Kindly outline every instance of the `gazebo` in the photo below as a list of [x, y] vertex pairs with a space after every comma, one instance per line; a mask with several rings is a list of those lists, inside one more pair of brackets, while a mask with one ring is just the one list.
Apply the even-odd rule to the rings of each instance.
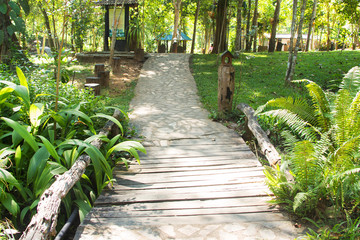
[[[161, 53], [169, 52], [168, 46], [168, 42], [172, 40], [173, 32], [174, 31], [168, 32], [158, 35], [155, 40], [158, 42], [158, 52]], [[176, 39], [177, 44], [178, 42], [177, 52], [180, 53], [185, 53], [186, 51], [186, 41], [191, 41], [191, 37], [190, 39], [184, 32], [179, 33], [179, 30], [177, 36], [180, 36], [180, 39]], [[170, 52], [173, 52], [173, 46], [170, 47]]]
[[[124, 4], [124, 8], [121, 12], [120, 18], [116, 32], [116, 37], [115, 50], [120, 51], [126, 51], [133, 50], [129, 41], [128, 36], [129, 25], [130, 15], [129, 11], [130, 7], [136, 7], [138, 4], [138, 0], [118, 0], [117, 2], [116, 17], [117, 20], [118, 18], [122, 4]], [[106, 12], [104, 18], [105, 23], [104, 46], [104, 51], [109, 51], [109, 39], [112, 35], [111, 29], [112, 31], [114, 11], [115, 0], [100, 0], [94, 2], [94, 4], [103, 6]]]

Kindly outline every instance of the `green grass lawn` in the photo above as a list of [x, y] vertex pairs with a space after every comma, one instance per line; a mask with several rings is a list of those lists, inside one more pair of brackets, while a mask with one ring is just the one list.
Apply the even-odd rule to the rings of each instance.
[[[286, 87], [284, 83], [288, 54], [287, 52], [277, 52], [272, 54], [264, 53], [242, 53], [239, 58], [232, 61], [235, 68], [235, 77], [236, 87], [234, 99], [234, 106], [241, 102], [246, 103], [256, 109], [259, 106], [265, 104], [268, 100], [279, 97], [294, 96], [299, 96], [303, 93], [297, 89]], [[342, 79], [344, 74], [354, 66], [359, 66], [360, 62], [360, 51], [333, 51], [331, 52], [317, 52], [299, 53], [295, 73], [294, 80], [303, 79], [308, 79], [317, 83], [325, 89], [336, 90], [338, 85]], [[194, 55], [192, 62], [193, 75], [197, 84], [199, 95], [204, 107], [214, 114], [217, 110], [217, 96], [218, 66], [216, 65], [217, 59], [217, 55]]]

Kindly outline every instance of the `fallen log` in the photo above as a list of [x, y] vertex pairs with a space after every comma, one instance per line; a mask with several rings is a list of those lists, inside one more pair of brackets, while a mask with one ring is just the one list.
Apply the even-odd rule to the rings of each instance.
[[278, 164], [281, 159], [281, 157], [278, 152], [270, 141], [267, 135], [260, 126], [255, 115], [255, 111], [248, 105], [244, 103], [240, 103], [237, 107], [237, 109], [241, 110], [246, 116], [247, 120], [247, 126], [252, 133], [255, 137], [256, 138], [262, 152], [265, 156], [269, 163], [272, 167], [276, 166], [276, 164]]
[[[60, 205], [62, 200], [76, 183], [79, 181], [86, 168], [90, 164], [91, 160], [88, 155], [81, 155], [75, 162], [71, 168], [63, 174], [57, 177], [55, 181], [42, 195], [37, 207], [37, 213], [33, 216], [31, 221], [19, 240], [47, 240], [56, 235], [56, 228]], [[104, 127], [100, 132], [99, 135], [109, 135], [117, 125], [111, 121], [108, 121]], [[90, 143], [98, 149], [102, 146], [102, 142], [99, 138]], [[116, 110], [113, 117], [118, 118], [122, 112]]]

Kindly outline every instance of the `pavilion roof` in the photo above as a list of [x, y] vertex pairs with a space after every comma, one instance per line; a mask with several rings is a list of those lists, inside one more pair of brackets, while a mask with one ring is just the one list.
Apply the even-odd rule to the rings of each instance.
[[[93, 2], [96, 4], [99, 5], [113, 5], [115, 4], [115, 0], [98, 0]], [[138, 2], [138, 0], [118, 0], [117, 3], [117, 5], [119, 5], [123, 4], [124, 1], [124, 4], [137, 4]]]
[[[172, 39], [173, 33], [167, 32], [169, 33], [165, 33], [160, 35], [156, 37], [156, 40], [167, 41], [171, 41]], [[185, 41], [183, 40], [188, 41], [192, 39], [185, 34], [186, 33], [181, 32], [180, 35], [180, 39], [177, 40], [180, 41]], [[178, 34], [179, 36], [179, 33]]]

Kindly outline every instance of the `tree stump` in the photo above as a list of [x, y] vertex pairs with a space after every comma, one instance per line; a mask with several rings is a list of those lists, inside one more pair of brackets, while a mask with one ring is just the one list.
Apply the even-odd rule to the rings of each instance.
[[100, 84], [98, 83], [86, 83], [85, 86], [85, 88], [91, 89], [95, 96], [99, 96], [100, 94]]
[[101, 72], [105, 71], [105, 65], [103, 64], [95, 64], [94, 72], [95, 76], [100, 77], [98, 76], [99, 72]]
[[110, 71], [100, 71], [97, 76], [99, 77], [99, 82], [102, 87], [106, 87], [107, 88], [109, 87], [110, 77]]
[[144, 49], [139, 49], [139, 48], [135, 50], [135, 57], [134, 55], [135, 60], [137, 60], [139, 62], [143, 62], [145, 59], [145, 54]]
[[87, 85], [89, 83], [100, 83], [100, 78], [98, 77], [86, 77], [86, 81]]
[[119, 57], [114, 57], [113, 60], [112, 69], [113, 73], [120, 73], [121, 71], [121, 58]]

